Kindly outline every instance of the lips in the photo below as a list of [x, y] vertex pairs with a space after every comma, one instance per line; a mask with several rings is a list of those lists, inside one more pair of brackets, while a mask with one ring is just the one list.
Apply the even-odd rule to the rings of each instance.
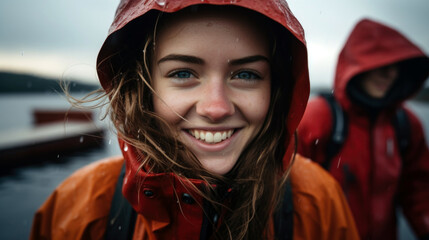
[[193, 129], [189, 129], [188, 131], [194, 138], [203, 142], [213, 144], [221, 142], [229, 138], [233, 135], [234, 131], [234, 129], [221, 131], [210, 131]]

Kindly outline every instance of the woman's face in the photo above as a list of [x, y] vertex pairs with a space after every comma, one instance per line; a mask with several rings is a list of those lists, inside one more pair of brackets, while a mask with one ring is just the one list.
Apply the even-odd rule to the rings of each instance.
[[263, 31], [258, 31], [249, 19], [239, 14], [234, 16], [230, 15], [200, 14], [196, 13], [170, 19], [169, 23], [160, 29], [156, 37], [154, 58], [152, 64], [152, 78], [154, 90], [157, 94], [153, 99], [155, 112], [171, 124], [176, 127], [179, 139], [194, 153], [205, 169], [218, 174], [224, 174], [232, 169], [244, 149], [260, 130], [267, 114], [270, 102], [270, 87], [271, 83], [268, 42]]

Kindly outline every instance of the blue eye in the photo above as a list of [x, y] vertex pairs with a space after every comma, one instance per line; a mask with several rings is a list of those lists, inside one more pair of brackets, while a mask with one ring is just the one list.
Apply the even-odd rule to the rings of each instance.
[[250, 71], [243, 71], [238, 73], [232, 78], [235, 78], [249, 80], [261, 79], [262, 78], [258, 75]]
[[178, 78], [189, 78], [193, 77], [193, 74], [188, 71], [178, 71], [176, 72], [175, 72], [169, 75], [169, 77]]

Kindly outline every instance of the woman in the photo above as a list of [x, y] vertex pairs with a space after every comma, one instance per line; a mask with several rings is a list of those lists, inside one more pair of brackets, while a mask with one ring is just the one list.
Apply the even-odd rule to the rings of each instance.
[[[340, 189], [333, 179], [316, 165], [294, 154], [294, 133], [305, 107], [309, 92], [306, 51], [302, 28], [283, 1], [255, 1], [123, 1], [119, 5], [110, 33], [99, 54], [98, 71], [100, 81], [110, 102], [110, 116], [118, 132], [123, 157], [100, 162], [80, 170], [63, 183], [37, 212], [32, 233], [33, 238], [77, 239], [88, 238], [100, 239], [109, 235], [105, 234], [116, 182], [124, 161], [126, 166], [122, 193], [138, 214], [131, 234], [133, 239], [284, 239], [293, 235], [294, 239], [356, 239], [356, 229]], [[280, 224], [288, 218], [278, 214], [283, 204], [290, 208], [293, 202], [293, 234], [291, 224]], [[289, 183], [292, 190], [292, 200], [289, 204], [283, 199]]]

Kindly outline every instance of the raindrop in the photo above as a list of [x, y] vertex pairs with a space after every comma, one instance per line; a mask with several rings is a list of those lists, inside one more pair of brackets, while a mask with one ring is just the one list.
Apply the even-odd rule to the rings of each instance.
[[160, 6], [165, 6], [166, 4], [166, 0], [155, 0], [156, 3]]
[[118, 226], [118, 229], [121, 230], [123, 228], [120, 226]]
[[315, 144], [316, 146], [318, 144], [319, 140], [320, 139], [316, 139]]
[[24, 51], [22, 51], [21, 54], [21, 56], [24, 56]]
[[110, 138], [108, 144], [110, 145], [112, 141], [111, 140]]
[[331, 90], [332, 95], [334, 92], [334, 90]]
[[341, 161], [341, 157], [338, 159], [337, 167], [338, 169]]
[[84, 139], [84, 136], [81, 136], [79, 142], [82, 143], [83, 143]]
[[128, 147], [129, 146], [125, 145], [123, 150], [126, 152], [128, 151]]
[[58, 153], [57, 158], [58, 160], [60, 156], [60, 155]]
[[235, 41], [238, 42], [239, 42], [240, 39], [238, 38], [237, 37]]

